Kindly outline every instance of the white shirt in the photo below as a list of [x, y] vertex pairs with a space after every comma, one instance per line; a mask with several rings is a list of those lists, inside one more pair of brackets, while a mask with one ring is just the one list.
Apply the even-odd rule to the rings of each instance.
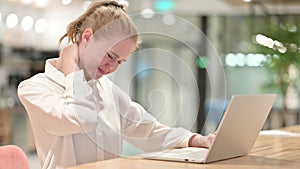
[[100, 160], [104, 160], [119, 157], [122, 150], [122, 140], [124, 139], [140, 148], [146, 152], [155, 151], [176, 147], [187, 147], [189, 138], [195, 134], [183, 128], [170, 128], [160, 123], [152, 116], [144, 110], [142, 106], [132, 101], [129, 96], [114, 84], [105, 76], [97, 80], [86, 81], [83, 70], [74, 72], [66, 76], [50, 63], [55, 59], [46, 60], [45, 72], [36, 75], [20, 83], [18, 90], [18, 95], [28, 114], [33, 132], [38, 156], [42, 166], [47, 169], [62, 168]]

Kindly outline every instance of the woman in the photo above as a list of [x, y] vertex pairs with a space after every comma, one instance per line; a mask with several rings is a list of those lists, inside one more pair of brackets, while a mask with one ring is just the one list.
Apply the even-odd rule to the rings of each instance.
[[160, 123], [143, 109], [140, 105], [130, 100], [129, 96], [110, 81], [105, 75], [115, 71], [119, 65], [127, 59], [140, 43], [138, 31], [126, 13], [123, 6], [112, 0], [106, 0], [93, 3], [86, 12], [68, 26], [67, 32], [59, 41], [68, 38], [73, 44], [63, 49], [58, 58], [46, 60], [45, 72], [36, 75], [20, 83], [18, 90], [19, 97], [28, 114], [32, 127], [39, 159], [43, 168], [63, 168], [80, 164], [119, 157], [122, 149], [122, 139], [126, 140], [145, 151], [156, 151], [170, 148], [191, 146], [202, 147], [209, 147], [215, 135], [203, 136], [181, 128], [170, 128]]

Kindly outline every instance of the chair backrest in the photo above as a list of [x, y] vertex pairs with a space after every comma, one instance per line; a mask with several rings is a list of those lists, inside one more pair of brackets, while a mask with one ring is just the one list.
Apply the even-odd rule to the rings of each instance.
[[0, 169], [29, 169], [29, 162], [27, 157], [23, 150], [17, 146], [13, 145], [3, 145], [5, 146], [0, 146]]

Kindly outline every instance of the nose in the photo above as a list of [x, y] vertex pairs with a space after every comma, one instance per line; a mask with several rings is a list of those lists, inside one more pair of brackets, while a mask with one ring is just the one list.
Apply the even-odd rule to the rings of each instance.
[[111, 71], [115, 70], [117, 68], [118, 64], [117, 60], [113, 61], [110, 61], [105, 64], [106, 69], [110, 70]]

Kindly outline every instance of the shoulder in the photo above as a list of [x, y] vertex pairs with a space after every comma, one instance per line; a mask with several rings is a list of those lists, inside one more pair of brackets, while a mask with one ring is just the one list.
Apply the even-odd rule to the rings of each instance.
[[41, 73], [37, 74], [29, 78], [22, 81], [19, 85], [20, 86], [24, 86], [30, 84], [37, 84], [45, 82], [47, 79], [44, 73]]
[[49, 83], [49, 81], [45, 75], [44, 73], [41, 73], [37, 74], [27, 79], [26, 79], [19, 83], [18, 88], [18, 94], [20, 94], [24, 92], [25, 91], [29, 91], [27, 90], [31, 91], [38, 90], [39, 87], [43, 87], [43, 88], [48, 85], [45, 84]]

